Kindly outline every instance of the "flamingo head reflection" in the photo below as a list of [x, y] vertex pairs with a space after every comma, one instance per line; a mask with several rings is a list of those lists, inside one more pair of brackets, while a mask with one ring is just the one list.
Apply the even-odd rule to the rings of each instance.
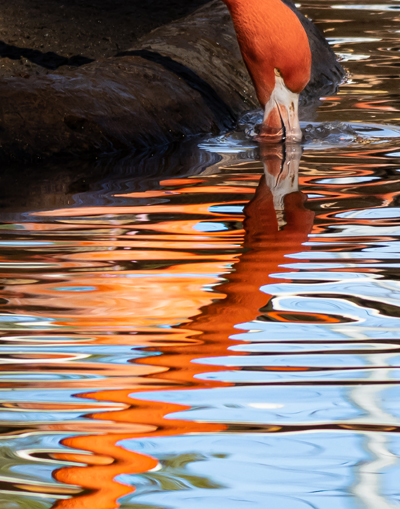
[[263, 144], [260, 147], [261, 157], [264, 167], [265, 182], [272, 195], [274, 209], [276, 214], [278, 231], [282, 229], [287, 223], [285, 219], [285, 196], [295, 193], [299, 190], [298, 177], [299, 167], [302, 150], [300, 146], [296, 144], [275, 145]]
[[245, 206], [245, 227], [247, 234], [247, 240], [254, 248], [254, 243], [276, 244], [290, 240], [304, 242], [312, 229], [314, 213], [305, 207], [306, 196], [299, 189], [299, 167], [302, 150], [299, 144], [260, 144], [260, 155], [264, 168], [264, 174], [261, 179], [253, 199]]

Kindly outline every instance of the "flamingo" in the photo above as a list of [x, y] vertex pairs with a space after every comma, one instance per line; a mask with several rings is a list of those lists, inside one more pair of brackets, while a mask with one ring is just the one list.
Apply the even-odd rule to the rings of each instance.
[[284, 139], [289, 142], [300, 142], [302, 135], [299, 123], [298, 111], [299, 95], [309, 83], [311, 75], [312, 61], [309, 38], [303, 25], [293, 10], [281, 0], [224, 0], [229, 10], [233, 22], [243, 59], [255, 88], [258, 100], [264, 109], [263, 122], [260, 133], [261, 138], [270, 142], [278, 142]]

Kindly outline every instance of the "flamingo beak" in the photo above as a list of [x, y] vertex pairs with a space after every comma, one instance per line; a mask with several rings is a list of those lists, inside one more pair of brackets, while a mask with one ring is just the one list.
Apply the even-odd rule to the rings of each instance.
[[275, 87], [265, 107], [263, 122], [259, 136], [260, 141], [272, 143], [277, 143], [283, 141], [291, 143], [299, 143], [302, 138], [302, 134], [299, 123], [298, 112], [299, 94], [290, 91], [286, 86], [281, 76], [276, 76]]

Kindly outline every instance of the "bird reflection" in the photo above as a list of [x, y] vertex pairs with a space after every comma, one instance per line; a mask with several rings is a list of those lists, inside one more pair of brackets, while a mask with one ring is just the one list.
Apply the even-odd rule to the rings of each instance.
[[[201, 338], [205, 345], [210, 344], [216, 345], [220, 355], [226, 355], [222, 347], [227, 347], [230, 336], [236, 332], [239, 324], [257, 319], [261, 309], [265, 309], [272, 297], [259, 290], [261, 286], [277, 281], [270, 276], [277, 272], [294, 271], [281, 266], [288, 262], [287, 255], [308, 249], [303, 246], [313, 226], [314, 213], [305, 207], [306, 196], [300, 191], [298, 175], [301, 152], [300, 145], [266, 145], [260, 145], [260, 154], [264, 169], [264, 173], [259, 182], [255, 195], [245, 208], [243, 252], [226, 277], [226, 281], [215, 289], [226, 297], [219, 299], [201, 309], [201, 313], [193, 318], [190, 324], [185, 324], [185, 328], [201, 333]], [[210, 351], [203, 345], [200, 353], [202, 357], [216, 355], [217, 351]], [[191, 370], [198, 369], [193, 375], [199, 374], [201, 366], [192, 364]], [[329, 317], [318, 316], [317, 319], [324, 321]], [[204, 366], [203, 371], [209, 370], [210, 366]]]
[[[157, 379], [164, 382], [156, 389], [183, 390], [187, 388], [231, 385], [224, 382], [203, 382], [201, 375], [212, 370], [210, 366], [201, 363], [201, 358], [225, 356], [229, 347], [237, 342], [230, 337], [237, 331], [238, 324], [256, 319], [261, 309], [267, 305], [271, 297], [260, 291], [260, 286], [268, 283], [272, 274], [285, 269], [280, 266], [287, 261], [286, 255], [305, 249], [302, 245], [307, 239], [313, 225], [314, 214], [304, 206], [306, 197], [299, 189], [298, 173], [301, 154], [300, 145], [260, 145], [260, 152], [264, 170], [254, 197], [245, 208], [243, 250], [223, 283], [216, 288], [215, 299], [203, 307], [186, 322], [174, 328], [197, 340], [182, 347], [167, 345], [158, 349], [163, 354], [137, 360], [136, 364], [151, 368], [147, 380], [151, 379], [155, 367], [160, 368], [157, 372]], [[108, 433], [101, 435], [71, 437], [63, 441], [64, 445], [76, 450], [88, 452], [99, 458], [100, 463], [93, 462], [84, 468], [77, 466], [66, 466], [54, 472], [57, 481], [71, 485], [79, 485], [84, 488], [84, 492], [72, 498], [58, 501], [54, 506], [58, 509], [87, 509], [91, 508], [112, 509], [118, 507], [117, 499], [135, 489], [119, 483], [116, 477], [122, 473], [133, 474], [156, 468], [157, 460], [122, 448], [117, 444], [123, 439], [191, 433], [224, 432], [230, 425], [166, 419], [163, 417], [182, 409], [179, 405], [148, 403], [134, 399], [134, 393], [144, 390], [127, 388], [116, 391], [96, 391], [86, 396], [98, 400], [110, 400], [128, 404], [130, 408], [104, 414], [92, 414], [91, 418], [97, 420], [110, 419], [115, 422], [132, 422], [132, 433], [119, 433], [111, 429]], [[57, 458], [82, 462], [82, 455], [71, 452]], [[112, 463], [104, 461], [104, 455], [114, 459]]]
[[261, 154], [263, 162], [266, 184], [272, 194], [273, 202], [277, 220], [277, 230], [280, 231], [287, 224], [285, 220], [285, 196], [298, 191], [298, 175], [301, 152], [301, 147], [297, 144], [291, 144], [286, 146], [282, 145], [275, 146], [271, 145], [265, 145], [261, 146]]
[[296, 144], [266, 145], [260, 145], [260, 154], [264, 169], [264, 175], [261, 179], [254, 197], [245, 208], [245, 234], [243, 246], [246, 250], [235, 267], [234, 279], [252, 281], [252, 298], [256, 301], [252, 307], [248, 301], [245, 308], [251, 308], [252, 316], [246, 316], [246, 320], [254, 319], [259, 308], [265, 304], [266, 295], [259, 290], [261, 285], [269, 284], [271, 274], [287, 270], [281, 266], [288, 262], [287, 255], [305, 250], [303, 245], [307, 240], [313, 225], [314, 213], [305, 207], [306, 196], [299, 190], [299, 167], [301, 155], [301, 147]]

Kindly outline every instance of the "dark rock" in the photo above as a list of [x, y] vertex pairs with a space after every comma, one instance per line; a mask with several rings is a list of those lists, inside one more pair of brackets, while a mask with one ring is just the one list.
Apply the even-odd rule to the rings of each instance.
[[[155, 30], [140, 40], [135, 48], [112, 57], [87, 64], [75, 69], [42, 76], [3, 79], [0, 83], [0, 158], [33, 160], [60, 154], [83, 156], [120, 151], [140, 151], [178, 141], [195, 134], [218, 132], [231, 129], [242, 114], [258, 105], [253, 88], [240, 55], [230, 17], [225, 6], [218, 0], [214, 0], [188, 17]], [[332, 82], [332, 76], [324, 76], [317, 67], [318, 79], [314, 76], [306, 95], [318, 96], [318, 87], [323, 88], [323, 82]], [[334, 56], [326, 44], [318, 50], [320, 57], [336, 66]], [[336, 83], [342, 74], [338, 71]]]

